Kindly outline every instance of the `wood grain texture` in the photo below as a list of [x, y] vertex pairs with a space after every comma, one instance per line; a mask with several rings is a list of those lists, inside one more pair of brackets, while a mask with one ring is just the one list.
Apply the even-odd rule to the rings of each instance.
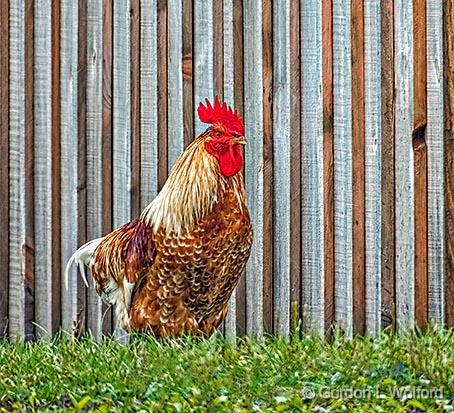
[[[87, 0], [87, 70], [86, 91], [87, 95], [86, 108], [86, 174], [87, 178], [86, 185], [86, 235], [88, 240], [95, 239], [103, 235], [103, 211], [105, 207], [103, 203], [103, 159], [99, 155], [103, 153], [103, 38], [102, 30], [103, 26], [103, 9], [102, 0]], [[102, 307], [100, 299], [95, 292], [93, 282], [90, 278], [87, 294], [87, 315], [86, 328], [94, 337], [99, 338], [102, 332]]]
[[[59, 168], [62, 172], [60, 182], [60, 205], [61, 217], [60, 226], [61, 258], [60, 268], [64, 269], [69, 259], [78, 246], [78, 118], [78, 107], [77, 103], [78, 95], [77, 61], [78, 43], [78, 11], [77, 4], [70, 0], [61, 0], [61, 27], [60, 34], [61, 38], [60, 61], [60, 109], [61, 113], [60, 122], [60, 148], [61, 152]], [[77, 302], [78, 283], [77, 272], [73, 266], [67, 289], [63, 278], [61, 284], [61, 322], [64, 330], [71, 331], [77, 322], [78, 311]]]
[[[7, 109], [0, 112], [0, 146], [2, 149], [0, 155], [0, 193], [3, 194], [0, 203], [0, 213], [3, 218], [0, 222], [0, 229], [4, 235], [9, 233], [9, 201], [10, 197], [9, 184], [9, 114]], [[9, 2], [4, 1], [0, 6], [0, 98], [3, 106], [9, 107]], [[8, 327], [8, 309], [9, 261], [9, 241], [7, 236], [4, 236], [0, 243], [0, 337], [6, 336]], [[13, 198], [11, 203], [19, 201]], [[12, 225], [16, 225], [13, 221]], [[19, 249], [16, 254], [21, 250]]]
[[365, 270], [365, 111], [364, 100], [365, 96], [364, 63], [364, 2], [357, 1], [352, 3], [351, 12], [351, 72], [352, 80], [351, 84], [352, 130], [352, 189], [353, 193], [352, 202], [353, 208], [352, 212], [353, 234], [352, 242], [353, 264], [353, 282], [352, 286], [353, 292], [353, 326], [356, 333], [363, 334], [365, 330], [366, 285]]
[[[194, 71], [193, 75], [194, 83], [194, 109], [196, 112], [199, 102], [205, 101], [205, 98], [212, 100], [214, 96], [213, 47], [213, 0], [204, 1], [200, 0], [195, 0], [193, 4], [194, 19], [197, 23], [193, 28], [194, 43], [193, 47], [194, 53], [194, 60], [193, 65]], [[198, 135], [204, 131], [207, 125], [203, 124], [199, 121], [197, 113], [195, 113], [195, 135]]]
[[[5, 295], [9, 293], [9, 304], [4, 314], [8, 316], [8, 329], [9, 337], [13, 340], [25, 336], [25, 249], [26, 245], [25, 230], [25, 105], [25, 72], [24, 49], [24, 5], [22, 1], [12, 0], [9, 5], [10, 20], [9, 47], [10, 51], [9, 62], [9, 121], [10, 125], [9, 132], [9, 257], [9, 284], [4, 290]], [[7, 147], [2, 140], [2, 148]]]
[[323, 2], [322, 7], [322, 38], [323, 104], [323, 125], [324, 187], [324, 252], [325, 256], [324, 261], [324, 316], [325, 332], [329, 333], [335, 319], [335, 294], [334, 249], [334, 107], [333, 84], [333, 6], [332, 2]]
[[394, 131], [395, 126], [394, 73], [394, 17], [393, 2], [389, 0], [381, 0], [380, 6], [381, 12], [381, 37], [380, 41], [381, 59], [381, 130], [382, 152], [382, 218], [381, 225], [382, 239], [381, 262], [381, 309], [382, 327], [386, 327], [395, 322], [395, 259], [394, 255], [395, 237], [395, 220], [394, 149], [395, 136]]
[[412, 1], [406, 0], [394, 1], [394, 20], [395, 28], [394, 45], [395, 67], [395, 128], [395, 208], [396, 230], [395, 238], [396, 298], [396, 311], [397, 327], [399, 332], [414, 327], [414, 280], [415, 262], [414, 203], [414, 160], [412, 144], [413, 116], [413, 33], [413, 6]]
[[217, 95], [221, 101], [224, 101], [224, 31], [223, 27], [224, 23], [223, 16], [223, 0], [213, 0], [213, 79], [214, 95]]
[[182, 59], [182, 35], [183, 31], [182, 20], [182, 0], [170, 0], [167, 5], [168, 17], [168, 29], [167, 33], [168, 37], [168, 75], [167, 79], [168, 101], [168, 144], [167, 148], [168, 154], [168, 168], [169, 172], [177, 159], [183, 151], [184, 147], [183, 105], [183, 82]]
[[141, 126], [140, 171], [141, 175], [140, 178], [141, 186], [140, 190], [141, 198], [141, 211], [157, 195], [158, 189], [158, 120], [157, 95], [158, 91], [157, 84], [157, 4], [156, 0], [146, 0], [141, 2], [141, 12], [140, 29], [141, 33], [140, 46], [140, 118]]
[[271, 333], [274, 331], [273, 314], [273, 303], [274, 299], [273, 282], [274, 277], [273, 270], [273, 234], [274, 230], [273, 225], [273, 188], [272, 184], [273, 178], [273, 13], [273, 4], [272, 0], [262, 0], [262, 48], [263, 64], [262, 68], [263, 78], [263, 152], [263, 215], [264, 219], [263, 226], [263, 297], [263, 308], [264, 328], [267, 333]]
[[34, 37], [34, 49], [35, 54], [34, 81], [35, 88], [34, 99], [34, 156], [35, 222], [35, 312], [36, 332], [37, 336], [48, 337], [52, 332], [52, 308], [50, 304], [52, 300], [52, 209], [49, 205], [52, 205], [52, 120], [51, 31], [51, 20], [52, 12], [50, 0], [39, 0], [34, 3], [35, 26]]
[[283, 1], [277, 5], [273, 12], [273, 27], [275, 27], [273, 42], [273, 147], [274, 158], [273, 163], [273, 184], [274, 198], [273, 209], [274, 231], [273, 235], [274, 255], [274, 269], [275, 273], [274, 286], [274, 330], [278, 335], [288, 336], [290, 329], [290, 280], [291, 202], [291, 146], [290, 119], [291, 115], [290, 94], [290, 1]]
[[186, 147], [194, 138], [194, 120], [193, 116], [194, 110], [193, 79], [193, 0], [183, 0], [183, 14], [182, 18], [183, 30], [182, 50], [183, 90], [183, 102], [184, 112], [183, 116], [184, 120], [184, 142]]
[[382, 234], [381, 228], [382, 218], [382, 171], [381, 104], [382, 95], [381, 90], [381, 33], [380, 28], [381, 20], [379, 3], [367, 0], [364, 4], [364, 71], [365, 93], [364, 99], [365, 131], [365, 186], [365, 306], [365, 326], [368, 333], [374, 336], [379, 332], [381, 324], [381, 277], [382, 269], [381, 256]]
[[304, 2], [301, 8], [301, 48], [304, 52], [301, 56], [301, 84], [302, 92], [301, 115], [301, 146], [302, 200], [302, 220], [301, 224], [302, 248], [301, 254], [303, 323], [305, 330], [319, 334], [323, 334], [324, 326], [324, 221], [324, 167], [322, 80], [322, 10], [321, 5], [314, 2]]
[[130, 0], [130, 70], [131, 84], [130, 88], [131, 92], [131, 109], [130, 107], [131, 117], [130, 123], [131, 131], [131, 217], [138, 217], [141, 211], [140, 204], [140, 153], [141, 145], [140, 122], [140, 29], [140, 24], [141, 4], [140, 0]]
[[427, 262], [427, 232], [428, 228], [427, 199], [427, 150], [426, 139], [427, 117], [427, 68], [426, 63], [427, 59], [426, 38], [426, 0], [413, 0], [413, 43], [414, 51], [413, 55], [414, 77], [413, 85], [414, 89], [414, 113], [412, 139], [414, 155], [414, 176], [415, 204], [414, 208], [415, 222], [415, 322], [422, 330], [427, 323], [428, 309], [428, 285]]
[[426, 132], [427, 154], [427, 186], [428, 234], [427, 238], [428, 246], [428, 319], [442, 325], [445, 316], [444, 293], [444, 257], [445, 253], [444, 230], [445, 226], [444, 209], [445, 190], [443, 184], [444, 172], [443, 103], [443, 2], [439, 0], [429, 0], [426, 5], [427, 38], [427, 118], [428, 122]]
[[290, 218], [291, 222], [290, 231], [290, 326], [293, 331], [298, 327], [301, 317], [300, 311], [301, 305], [301, 194], [301, 163], [300, 159], [301, 143], [301, 75], [300, 45], [301, 43], [300, 32], [300, 6], [299, 2], [290, 2], [290, 109], [290, 169], [291, 171], [290, 182], [291, 189], [290, 194]]
[[336, 321], [345, 331], [347, 336], [351, 338], [353, 331], [353, 321], [352, 312], [353, 300], [352, 293], [353, 249], [352, 240], [353, 227], [352, 216], [352, 115], [351, 94], [352, 90], [351, 79], [351, 16], [350, 1], [340, 1], [335, 0], [333, 4], [333, 19], [334, 23], [333, 32], [334, 119], [334, 204], [335, 214], [334, 218], [335, 244], [335, 305]]
[[454, 29], [454, 2], [450, 0], [445, 2], [443, 11], [444, 45], [444, 68], [443, 72], [444, 84], [444, 156], [445, 214], [444, 212], [445, 226], [444, 240], [445, 244], [445, 258], [444, 262], [445, 278], [445, 282], [444, 303], [446, 312], [445, 317], [446, 324], [450, 327], [454, 327], [454, 238], [452, 235], [454, 232], [454, 40], [452, 36]]
[[[112, 229], [112, 218], [113, 214], [112, 197], [112, 146], [113, 134], [112, 107], [113, 103], [112, 96], [112, 90], [113, 66], [112, 62], [113, 46], [113, 7], [112, 0], [103, 0], [102, 39], [102, 104], [102, 200], [103, 234], [109, 233]], [[110, 310], [103, 310], [103, 332], [110, 333], [112, 329], [112, 314]]]
[[262, 37], [262, 4], [260, 0], [253, 0], [244, 4], [243, 16], [244, 32], [244, 108], [245, 132], [249, 143], [245, 155], [245, 173], [247, 201], [254, 230], [254, 237], [250, 257], [246, 266], [246, 326], [248, 334], [257, 337], [262, 336], [264, 331], [263, 318], [263, 288], [263, 278], [264, 258], [263, 254], [264, 220], [263, 212], [264, 196], [264, 162], [263, 155], [264, 151], [263, 132], [263, 74], [261, 69], [263, 62]]

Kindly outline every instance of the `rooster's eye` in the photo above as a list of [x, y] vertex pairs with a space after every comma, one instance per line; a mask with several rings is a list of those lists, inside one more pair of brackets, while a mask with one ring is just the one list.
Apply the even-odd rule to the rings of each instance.
[[214, 135], [219, 138], [219, 136], [220, 138], [222, 134], [220, 133], [222, 132], [216, 131]]

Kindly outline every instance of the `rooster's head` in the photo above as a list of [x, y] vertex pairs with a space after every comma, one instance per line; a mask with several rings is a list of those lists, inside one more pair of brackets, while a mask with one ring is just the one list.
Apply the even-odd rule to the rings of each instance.
[[241, 148], [246, 142], [244, 135], [244, 126], [242, 118], [230, 107], [225, 103], [221, 104], [216, 96], [213, 106], [207, 98], [205, 107], [201, 102], [198, 108], [198, 114], [201, 121], [212, 125], [202, 136], [205, 141], [204, 145], [207, 152], [218, 160], [221, 172], [224, 176], [229, 177], [234, 175], [240, 171], [243, 165], [243, 157]]

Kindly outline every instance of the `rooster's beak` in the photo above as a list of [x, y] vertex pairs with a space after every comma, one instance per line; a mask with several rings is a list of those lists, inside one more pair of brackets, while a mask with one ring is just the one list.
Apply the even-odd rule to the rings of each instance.
[[233, 142], [236, 144], [246, 145], [247, 143], [246, 139], [242, 136], [241, 137], [237, 137], [233, 139]]

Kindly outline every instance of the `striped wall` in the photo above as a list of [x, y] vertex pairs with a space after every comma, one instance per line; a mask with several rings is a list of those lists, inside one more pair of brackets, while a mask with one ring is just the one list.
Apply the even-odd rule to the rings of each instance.
[[114, 329], [113, 311], [102, 305], [92, 288], [86, 289], [73, 268], [67, 287], [61, 276], [67, 260], [78, 245], [104, 234], [137, 216], [162, 187], [173, 164], [186, 145], [205, 128], [195, 116], [199, 101], [218, 95], [244, 115], [247, 139], [245, 178], [255, 236], [250, 260], [229, 305], [230, 311], [221, 329], [229, 337], [244, 334], [260, 336], [267, 332], [286, 335], [301, 323], [303, 330], [323, 335], [336, 323], [350, 335], [367, 332], [373, 335], [390, 324], [400, 331], [432, 322], [454, 326], [454, 39], [454, 1], [428, 0], [367, 1], [178, 0], [8, 0], [0, 5], [0, 233], [0, 331], [0, 335], [31, 338], [48, 336], [61, 326], [70, 331], [88, 330], [97, 337]]

